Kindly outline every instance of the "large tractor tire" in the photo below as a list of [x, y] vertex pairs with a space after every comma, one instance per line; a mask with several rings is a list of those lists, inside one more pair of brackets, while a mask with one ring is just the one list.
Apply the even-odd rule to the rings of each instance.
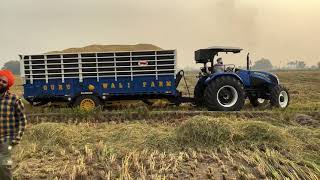
[[93, 110], [98, 107], [103, 105], [102, 104], [101, 100], [96, 96], [92, 95], [81, 95], [76, 98], [73, 104], [74, 107], [78, 107], [82, 110], [89, 111]]
[[270, 102], [271, 106], [278, 108], [284, 109], [289, 105], [290, 101], [290, 96], [288, 90], [285, 86], [281, 85], [277, 85], [271, 89], [270, 96]]
[[251, 104], [253, 107], [257, 107], [266, 105], [267, 100], [260, 98], [253, 97], [249, 97], [249, 100]]
[[203, 80], [201, 79], [199, 79], [194, 89], [194, 102], [196, 106], [201, 106], [205, 105], [204, 98], [204, 92], [206, 87]]
[[240, 81], [230, 76], [224, 76], [216, 79], [208, 84], [207, 88], [205, 89], [204, 98], [206, 105], [207, 109], [210, 111], [237, 111], [241, 110], [245, 102], [245, 95], [244, 88]]

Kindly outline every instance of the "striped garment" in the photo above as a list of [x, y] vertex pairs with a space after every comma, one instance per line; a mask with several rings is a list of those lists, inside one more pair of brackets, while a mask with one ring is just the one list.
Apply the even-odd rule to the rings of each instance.
[[6, 143], [12, 145], [17, 144], [19, 143], [24, 132], [25, 127], [26, 123], [26, 116], [24, 112], [24, 106], [21, 99], [14, 94], [8, 91], [7, 91], [1, 96], [0, 97], [0, 142], [1, 144]]

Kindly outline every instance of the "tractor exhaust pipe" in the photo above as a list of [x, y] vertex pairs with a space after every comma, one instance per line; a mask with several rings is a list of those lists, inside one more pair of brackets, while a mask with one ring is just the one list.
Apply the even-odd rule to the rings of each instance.
[[249, 52], [247, 55], [247, 70], [250, 70], [250, 61]]

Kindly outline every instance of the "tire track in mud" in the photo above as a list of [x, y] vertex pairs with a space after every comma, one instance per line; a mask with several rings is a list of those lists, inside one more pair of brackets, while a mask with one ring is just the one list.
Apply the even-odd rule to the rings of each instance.
[[290, 117], [294, 117], [297, 115], [301, 114], [309, 116], [320, 122], [320, 112], [316, 111], [298, 111], [294, 112], [278, 111], [242, 111], [232, 112], [210, 111], [141, 111], [134, 111], [130, 112], [122, 111], [104, 111], [100, 112], [90, 113], [85, 114], [71, 113], [37, 113], [33, 114], [31, 113], [27, 114], [27, 118], [29, 123], [34, 124], [45, 122], [51, 122], [74, 123], [80, 123], [84, 122], [88, 123], [94, 123], [113, 122], [118, 123], [135, 120], [143, 120], [146, 122], [159, 122], [178, 123], [190, 117], [200, 115], [204, 116], [241, 118], [245, 119], [258, 118], [267, 118]]

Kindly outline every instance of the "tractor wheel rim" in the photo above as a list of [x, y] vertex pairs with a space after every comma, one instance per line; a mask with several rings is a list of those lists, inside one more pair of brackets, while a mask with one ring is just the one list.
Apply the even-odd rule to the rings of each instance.
[[281, 91], [279, 95], [279, 98], [278, 99], [280, 107], [283, 108], [287, 107], [289, 99], [288, 94], [286, 91]]
[[259, 98], [257, 100], [259, 104], [261, 104], [265, 102], [265, 99]]
[[91, 99], [83, 99], [80, 104], [80, 109], [86, 110], [90, 110], [94, 109], [95, 105], [95, 102]]
[[236, 89], [232, 86], [228, 85], [225, 85], [218, 90], [217, 95], [217, 100], [220, 105], [224, 107], [231, 107], [235, 105], [238, 99], [238, 93]]

